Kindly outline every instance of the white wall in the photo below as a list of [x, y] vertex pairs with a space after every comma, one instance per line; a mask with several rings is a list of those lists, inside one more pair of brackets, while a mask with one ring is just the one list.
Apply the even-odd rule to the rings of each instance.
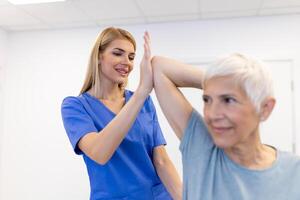
[[6, 58], [7, 54], [6, 56], [7, 39], [8, 39], [7, 37], [7, 33], [3, 30], [0, 28], [0, 67], [3, 67], [5, 64]]
[[[70, 30], [44, 31], [9, 33], [9, 53], [4, 86], [4, 105], [2, 165], [0, 173], [0, 199], [8, 199], [13, 200], [22, 199], [26, 200], [51, 199], [88, 199], [89, 191], [88, 178], [84, 164], [80, 157], [74, 155], [62, 125], [60, 114], [60, 105], [63, 98], [68, 95], [77, 95], [82, 83], [85, 74], [87, 59], [91, 46], [99, 30], [95, 29], [74, 29]], [[123, 27], [134, 34], [137, 40], [138, 46], [136, 67], [131, 76], [129, 88], [134, 90], [139, 80], [138, 67], [142, 52], [142, 34], [145, 29], [149, 30], [152, 35], [153, 54], [160, 54], [178, 58], [190, 62], [200, 62], [224, 53], [241, 51], [268, 60], [276, 59], [291, 60], [294, 64], [294, 77], [295, 85], [294, 102], [296, 107], [295, 112], [295, 126], [300, 123], [300, 106], [296, 103], [300, 102], [300, 79], [295, 78], [300, 75], [300, 44], [299, 40], [300, 30], [300, 15], [284, 16], [201, 21], [178, 23], [141, 25]], [[178, 142], [165, 122], [157, 105], [160, 120], [168, 142], [168, 151], [180, 171], [181, 169]], [[298, 153], [300, 153], [300, 132], [299, 127], [294, 127], [297, 132]], [[286, 81], [284, 76], [281, 81]]]
[[[3, 96], [3, 85], [4, 73], [4, 69], [6, 65], [7, 49], [7, 42], [8, 38], [7, 37], [7, 33], [1, 29], [0, 30], [0, 172], [1, 172], [3, 160], [2, 161], [3, 139], [3, 122], [4, 116], [3, 109], [4, 105]], [[0, 194], [1, 192], [1, 183], [0, 185]], [[1, 176], [0, 178], [1, 180]]]
[[3, 94], [2, 89], [3, 91], [3, 78], [4, 68], [6, 64], [7, 50], [7, 33], [1, 29], [0, 30], [0, 154], [1, 152], [1, 140], [2, 136], [1, 136], [3, 132], [2, 129], [2, 123], [1, 123], [3, 120], [3, 103], [2, 98]]

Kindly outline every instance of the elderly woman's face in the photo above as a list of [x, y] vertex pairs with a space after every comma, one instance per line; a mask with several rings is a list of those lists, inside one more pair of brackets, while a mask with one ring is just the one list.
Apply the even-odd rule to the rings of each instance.
[[203, 101], [204, 99], [204, 118], [214, 142], [219, 148], [229, 148], [248, 143], [254, 137], [258, 134], [258, 127], [260, 119], [258, 114], [257, 114], [254, 106], [242, 88], [229, 76], [225, 76], [223, 77], [219, 77], [213, 78], [207, 81], [204, 86]]

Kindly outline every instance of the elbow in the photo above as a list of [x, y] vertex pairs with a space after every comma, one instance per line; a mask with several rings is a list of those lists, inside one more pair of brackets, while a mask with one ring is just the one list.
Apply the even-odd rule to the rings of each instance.
[[105, 155], [98, 152], [100, 151], [94, 151], [92, 152], [91, 152], [89, 157], [98, 164], [100, 165], [104, 165], [110, 160], [111, 156]]
[[111, 150], [110, 146], [105, 144], [106, 139], [105, 141], [101, 136], [104, 134], [98, 134], [95, 132], [88, 134], [81, 139], [78, 144], [78, 147], [88, 158], [101, 165], [105, 165], [111, 158], [114, 152]]
[[151, 60], [152, 64], [156, 63], [157, 61], [160, 57], [161, 56], [153, 56]]
[[158, 171], [163, 168], [164, 168], [169, 164], [170, 160], [166, 158], [158, 158], [154, 160], [154, 165], [157, 171], [158, 169]]
[[152, 70], [153, 68], [153, 73], [157, 73], [157, 72], [161, 71], [162, 67], [162, 63], [161, 65], [163, 58], [164, 57], [158, 56], [153, 56], [151, 60]]
[[153, 67], [156, 67], [157, 63], [160, 58], [160, 56], [153, 56], [151, 60], [151, 63]]
[[93, 160], [98, 164], [104, 166], [108, 161], [108, 159], [98, 158], [94, 159]]
[[159, 56], [154, 56], [151, 61], [153, 75], [154, 87], [155, 89], [158, 84], [159, 86], [159, 84], [161, 80], [161, 76], [162, 78], [164, 74], [163, 71], [163, 67], [162, 63], [163, 57]]

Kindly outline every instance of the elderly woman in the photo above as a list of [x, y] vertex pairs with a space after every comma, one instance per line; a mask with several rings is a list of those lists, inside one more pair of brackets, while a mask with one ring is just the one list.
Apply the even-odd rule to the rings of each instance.
[[[209, 200], [213, 199], [222, 200], [267, 200], [300, 199], [300, 160], [297, 156], [279, 150], [274, 147], [261, 143], [259, 127], [260, 123], [268, 119], [275, 105], [275, 99], [273, 95], [271, 76], [261, 63], [241, 54], [234, 54], [216, 61], [204, 74], [200, 69], [163, 57], [154, 57], [151, 62], [154, 73], [154, 87], [158, 100], [167, 119], [177, 136], [181, 140], [180, 149], [182, 154], [184, 191], [183, 192], [183, 199], [196, 200]], [[204, 118], [193, 108], [177, 87], [193, 87], [203, 89], [204, 113]]]

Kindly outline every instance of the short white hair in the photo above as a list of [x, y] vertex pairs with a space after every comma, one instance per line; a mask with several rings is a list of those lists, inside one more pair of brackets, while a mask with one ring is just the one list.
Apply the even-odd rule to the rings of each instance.
[[271, 77], [269, 69], [262, 62], [239, 53], [235, 53], [228, 56], [223, 57], [217, 60], [208, 67], [205, 73], [202, 85], [205, 87], [205, 83], [209, 80], [215, 77], [230, 76], [240, 85], [255, 107], [257, 112], [260, 112], [262, 102], [269, 97], [274, 97], [273, 85], [273, 81]]

